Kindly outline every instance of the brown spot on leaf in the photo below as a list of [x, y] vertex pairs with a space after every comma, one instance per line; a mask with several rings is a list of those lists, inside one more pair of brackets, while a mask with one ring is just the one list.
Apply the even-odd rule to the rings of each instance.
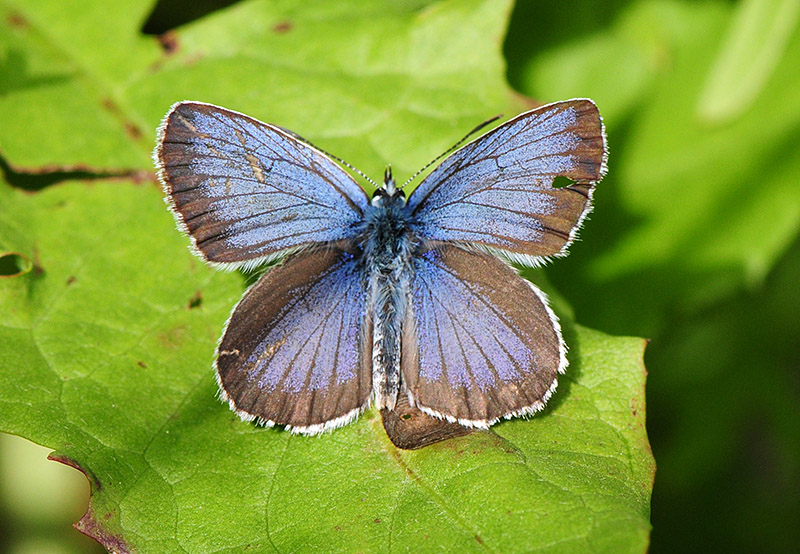
[[147, 366], [144, 361], [139, 360], [138, 362], [137, 360], [137, 365], [142, 368], [146, 368]]
[[171, 30], [158, 36], [158, 41], [162, 49], [167, 55], [171, 55], [178, 51], [180, 45], [177, 34]]
[[8, 14], [6, 19], [9, 26], [19, 28], [25, 30], [29, 29], [30, 24], [25, 17], [21, 14], [17, 12], [12, 12]]
[[76, 282], [77, 278], [74, 276], [69, 276], [66, 281], [66, 285], [69, 286], [70, 286]]
[[158, 339], [162, 346], [169, 349], [175, 349], [180, 347], [184, 343], [184, 339], [186, 334], [186, 327], [182, 325], [163, 332], [158, 335]]
[[142, 138], [143, 134], [141, 130], [134, 124], [130, 122], [125, 122], [124, 127], [127, 134], [133, 139], [138, 141]]
[[123, 127], [129, 137], [136, 141], [140, 140], [143, 136], [142, 132], [133, 122], [125, 120], [123, 113], [112, 99], [105, 97], [102, 101], [103, 107], [110, 112], [117, 118], [122, 121]]
[[39, 276], [44, 274], [44, 269], [41, 263], [38, 248], [34, 247], [33, 252], [33, 271], [34, 275]]
[[284, 20], [273, 25], [272, 31], [279, 34], [287, 33], [293, 28], [294, 24], [290, 21]]

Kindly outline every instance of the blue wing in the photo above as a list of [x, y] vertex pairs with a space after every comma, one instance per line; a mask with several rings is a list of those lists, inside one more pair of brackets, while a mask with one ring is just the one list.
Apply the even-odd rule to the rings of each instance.
[[283, 264], [269, 271], [249, 289], [233, 311], [219, 345], [216, 366], [220, 388], [233, 409], [245, 419], [258, 419], [260, 423], [288, 425], [296, 432], [311, 434], [349, 423], [368, 404], [372, 386], [371, 356], [372, 338], [371, 323], [364, 313], [366, 304], [358, 266], [354, 256], [333, 247], [317, 251], [298, 253], [289, 257]]
[[[421, 239], [478, 244], [493, 250], [499, 250], [516, 261], [534, 266], [541, 258], [564, 253], [590, 208], [593, 186], [605, 173], [605, 141], [601, 117], [591, 100], [572, 100], [552, 104], [524, 113], [470, 143], [450, 156], [427, 177], [411, 195], [408, 204], [415, 217], [412, 229]], [[576, 183], [555, 189], [553, 183], [556, 176], [568, 177]]]
[[557, 375], [566, 369], [566, 350], [555, 314], [547, 307], [544, 295], [502, 261], [487, 253], [466, 250], [450, 245], [442, 245], [413, 259], [414, 275], [411, 286], [411, 304], [403, 329], [401, 373], [412, 404], [428, 414], [467, 426], [486, 428], [501, 418], [529, 414], [541, 409], [556, 387]]
[[203, 103], [184, 102], [174, 105], [162, 123], [154, 156], [168, 200], [180, 226], [191, 238], [196, 252], [206, 261], [230, 267], [258, 264], [287, 250], [315, 243], [325, 243], [352, 238], [368, 204], [367, 195], [348, 174], [323, 153], [284, 130], [229, 110]]

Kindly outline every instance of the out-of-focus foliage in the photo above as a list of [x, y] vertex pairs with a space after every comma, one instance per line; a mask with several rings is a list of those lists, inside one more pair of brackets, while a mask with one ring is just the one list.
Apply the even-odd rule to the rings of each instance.
[[658, 467], [652, 507], [652, 552], [795, 552], [800, 539], [800, 357], [800, 92], [800, 1], [743, 0], [739, 2], [689, 1], [571, 2], [550, 5], [521, 0], [512, 18], [506, 48], [511, 85], [534, 98], [592, 96], [605, 113], [610, 143], [610, 172], [599, 192], [589, 231], [567, 260], [550, 268], [548, 275], [574, 306], [577, 320], [603, 330], [651, 338], [645, 358], [648, 369], [648, 427]]

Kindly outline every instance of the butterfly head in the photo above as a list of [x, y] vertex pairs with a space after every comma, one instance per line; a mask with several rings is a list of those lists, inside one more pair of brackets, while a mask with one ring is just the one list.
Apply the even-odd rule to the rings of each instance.
[[384, 175], [383, 185], [374, 192], [372, 199], [372, 205], [377, 207], [378, 206], [385, 205], [390, 201], [401, 201], [402, 204], [405, 204], [405, 195], [402, 189], [398, 188], [392, 174], [391, 166], [387, 165]]

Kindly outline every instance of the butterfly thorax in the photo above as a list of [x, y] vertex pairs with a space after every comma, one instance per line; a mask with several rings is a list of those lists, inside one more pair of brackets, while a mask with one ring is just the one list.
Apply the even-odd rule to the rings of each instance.
[[417, 242], [408, 230], [411, 216], [402, 191], [395, 187], [389, 170], [383, 187], [376, 192], [369, 210], [365, 218], [365, 226], [362, 238], [364, 283], [367, 300], [367, 313], [373, 316], [373, 399], [378, 408], [394, 408], [400, 386], [400, 336], [408, 302], [411, 273], [411, 257]]

